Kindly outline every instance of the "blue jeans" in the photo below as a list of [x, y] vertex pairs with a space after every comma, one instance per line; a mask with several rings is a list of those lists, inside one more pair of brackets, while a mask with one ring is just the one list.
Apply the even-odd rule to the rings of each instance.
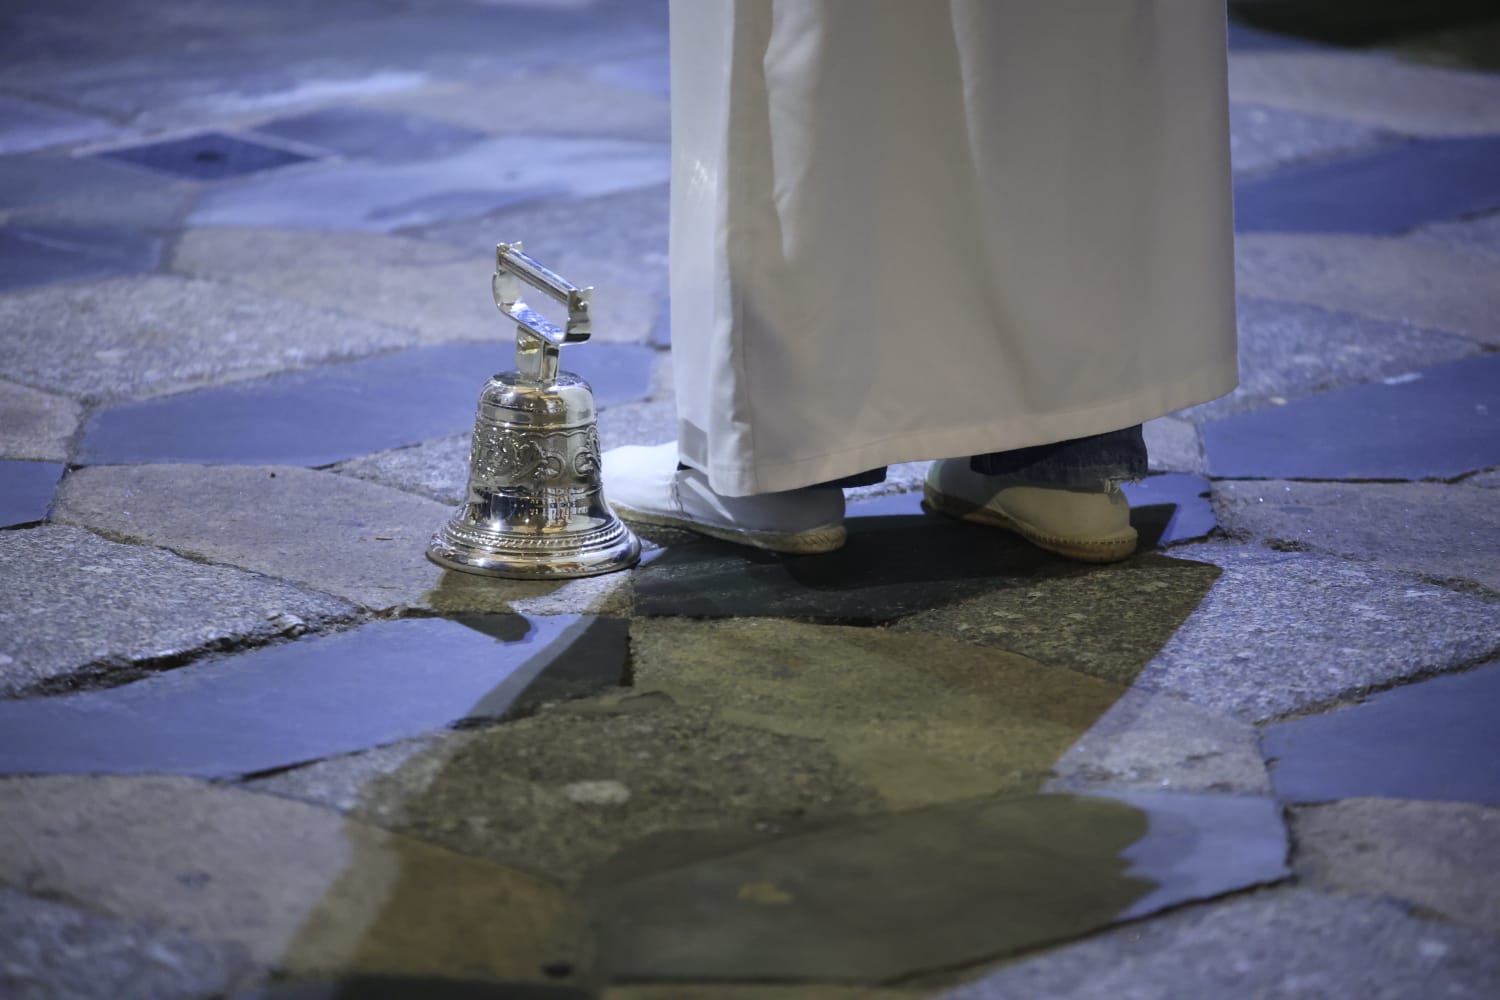
[[[1141, 479], [1147, 475], [1147, 454], [1141, 425], [1071, 440], [970, 457], [971, 469], [980, 474], [1010, 476], [1038, 485], [1093, 489], [1115, 482]], [[878, 483], [885, 479], [886, 468], [881, 468], [819, 485], [829, 487], [850, 488]]]

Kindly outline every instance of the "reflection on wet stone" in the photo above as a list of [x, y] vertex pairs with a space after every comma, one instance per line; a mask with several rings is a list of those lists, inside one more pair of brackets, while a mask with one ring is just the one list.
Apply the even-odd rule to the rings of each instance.
[[14, 773], [81, 772], [161, 772], [222, 777], [262, 771], [383, 744], [455, 724], [497, 720], [533, 711], [540, 703], [575, 697], [619, 684], [626, 674], [624, 623], [577, 617], [466, 616], [455, 620], [421, 619], [375, 623], [349, 633], [303, 640], [159, 675], [126, 687], [37, 701], [0, 703], [0, 771]]
[[614, 882], [585, 883], [585, 898], [600, 922], [599, 960], [603, 975], [623, 980], [883, 980], [1006, 955], [1071, 937], [1186, 900], [1283, 877], [1284, 834], [1273, 803], [1245, 798], [1215, 815], [1214, 804], [1174, 809], [1160, 796], [1120, 799], [1059, 796], [979, 801], [891, 815], [776, 841], [689, 865]]

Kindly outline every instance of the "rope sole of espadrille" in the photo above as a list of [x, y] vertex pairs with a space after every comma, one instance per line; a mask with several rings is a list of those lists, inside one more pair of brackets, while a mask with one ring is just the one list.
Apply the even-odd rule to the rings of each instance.
[[1138, 534], [1134, 528], [1101, 538], [1067, 538], [1046, 533], [1025, 522], [988, 507], [976, 505], [941, 493], [924, 484], [924, 506], [936, 513], [970, 522], [1003, 529], [1019, 535], [1037, 547], [1074, 560], [1092, 563], [1118, 562], [1135, 553], [1138, 543]]
[[832, 552], [843, 546], [847, 538], [846, 528], [842, 525], [826, 525], [790, 534], [718, 527], [684, 518], [642, 512], [612, 502], [611, 506], [622, 519], [643, 524], [681, 529], [733, 543], [780, 553], [804, 555]]

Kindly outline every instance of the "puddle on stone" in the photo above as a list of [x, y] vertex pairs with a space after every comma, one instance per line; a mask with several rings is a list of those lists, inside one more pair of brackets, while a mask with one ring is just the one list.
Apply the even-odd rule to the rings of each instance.
[[1466, 673], [1433, 678], [1372, 695], [1362, 704], [1270, 726], [1264, 732], [1262, 750], [1270, 762], [1273, 789], [1284, 802], [1309, 803], [1364, 797], [1470, 802], [1500, 807], [1500, 725], [1496, 721], [1500, 698], [1500, 661]]
[[[848, 543], [837, 552], [814, 556], [779, 556], [725, 543], [694, 540], [678, 545], [681, 535], [663, 541], [668, 546], [652, 565], [634, 574], [636, 611], [649, 616], [720, 617], [785, 617], [855, 624], [879, 624], [1001, 586], [1018, 586], [1038, 580], [1089, 572], [1089, 567], [1043, 551], [1010, 533], [924, 513], [918, 491], [849, 503], [847, 510]], [[1201, 496], [1208, 484], [1197, 476], [1171, 474], [1151, 477], [1130, 489], [1132, 501], [1139, 505], [1131, 517], [1141, 534], [1143, 550], [1201, 536], [1215, 527], [1211, 504]]]
[[1426, 223], [1482, 213], [1500, 205], [1500, 136], [1478, 136], [1414, 140], [1365, 154], [1312, 165], [1293, 166], [1235, 186], [1235, 229], [1240, 232], [1308, 232], [1398, 235]]
[[624, 621], [577, 616], [480, 615], [378, 622], [343, 634], [306, 639], [163, 673], [123, 687], [69, 696], [0, 703], [0, 773], [159, 772], [226, 778], [264, 771], [385, 744], [440, 728], [524, 714], [544, 702], [574, 697], [621, 684], [626, 672], [627, 634]]
[[[512, 366], [512, 348], [499, 342], [434, 346], [109, 407], [96, 414], [87, 425], [80, 450], [79, 464], [189, 463], [318, 466], [457, 433], [472, 433], [476, 401], [488, 376]], [[590, 381], [599, 407], [646, 397], [653, 354], [650, 348], [623, 344], [591, 344], [566, 364]]]
[[1500, 354], [1485, 354], [1374, 382], [1350, 387], [1202, 424], [1201, 432], [1211, 474], [1225, 478], [1322, 479], [1399, 479], [1447, 478], [1500, 464], [1500, 434], [1496, 434], [1496, 415], [1500, 413]]
[[636, 612], [653, 616], [718, 617], [794, 617], [806, 620], [860, 624], [881, 623], [998, 586], [1022, 584], [1038, 578], [1080, 572], [1079, 565], [1043, 552], [1011, 534], [923, 513], [919, 493], [887, 495], [847, 506], [848, 543], [837, 552], [814, 556], [780, 556], [730, 544], [711, 541], [669, 546], [651, 565], [634, 574]]
[[27, 461], [0, 461], [0, 529], [38, 522], [45, 520], [57, 485], [65, 470], [65, 466], [58, 463]]
[[1139, 534], [1139, 550], [1144, 551], [1207, 536], [1218, 526], [1210, 498], [1211, 486], [1207, 480], [1199, 476], [1180, 473], [1168, 473], [1148, 477], [1137, 483], [1127, 483], [1121, 486], [1131, 505], [1131, 522]]
[[665, 867], [650, 845], [617, 856], [585, 880], [584, 897], [598, 921], [600, 973], [609, 981], [680, 980], [835, 980], [873, 982], [1015, 954], [1183, 902], [1285, 877], [1286, 837], [1276, 802], [1258, 798], [1142, 793], [1115, 797], [1055, 795], [983, 800], [892, 815], [788, 838], [676, 867]]

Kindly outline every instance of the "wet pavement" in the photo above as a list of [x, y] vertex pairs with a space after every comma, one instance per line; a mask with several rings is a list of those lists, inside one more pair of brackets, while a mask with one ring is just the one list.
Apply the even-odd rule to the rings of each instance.
[[1500, 21], [1347, 48], [1235, 24], [1230, 36], [1243, 384], [1232, 396], [1149, 423], [1153, 475], [1129, 489], [1143, 551], [1113, 567], [1066, 563], [1001, 534], [923, 514], [920, 463], [850, 494], [850, 543], [831, 556], [782, 558], [655, 528], [636, 571], [570, 582], [499, 582], [440, 571], [421, 552], [461, 494], [474, 398], [512, 356], [488, 292], [494, 242], [517, 239], [567, 277], [597, 286], [596, 339], [565, 359], [596, 386], [604, 445], [657, 443], [675, 436], [665, 303], [668, 118], [665, 6], [645, 0], [439, 0], [429, 4], [63, 0], [0, 14], [0, 893], [0, 995], [32, 997], [603, 997], [611, 1000], [1073, 997], [1489, 997], [1500, 992], [1500, 423], [1500, 73]]

